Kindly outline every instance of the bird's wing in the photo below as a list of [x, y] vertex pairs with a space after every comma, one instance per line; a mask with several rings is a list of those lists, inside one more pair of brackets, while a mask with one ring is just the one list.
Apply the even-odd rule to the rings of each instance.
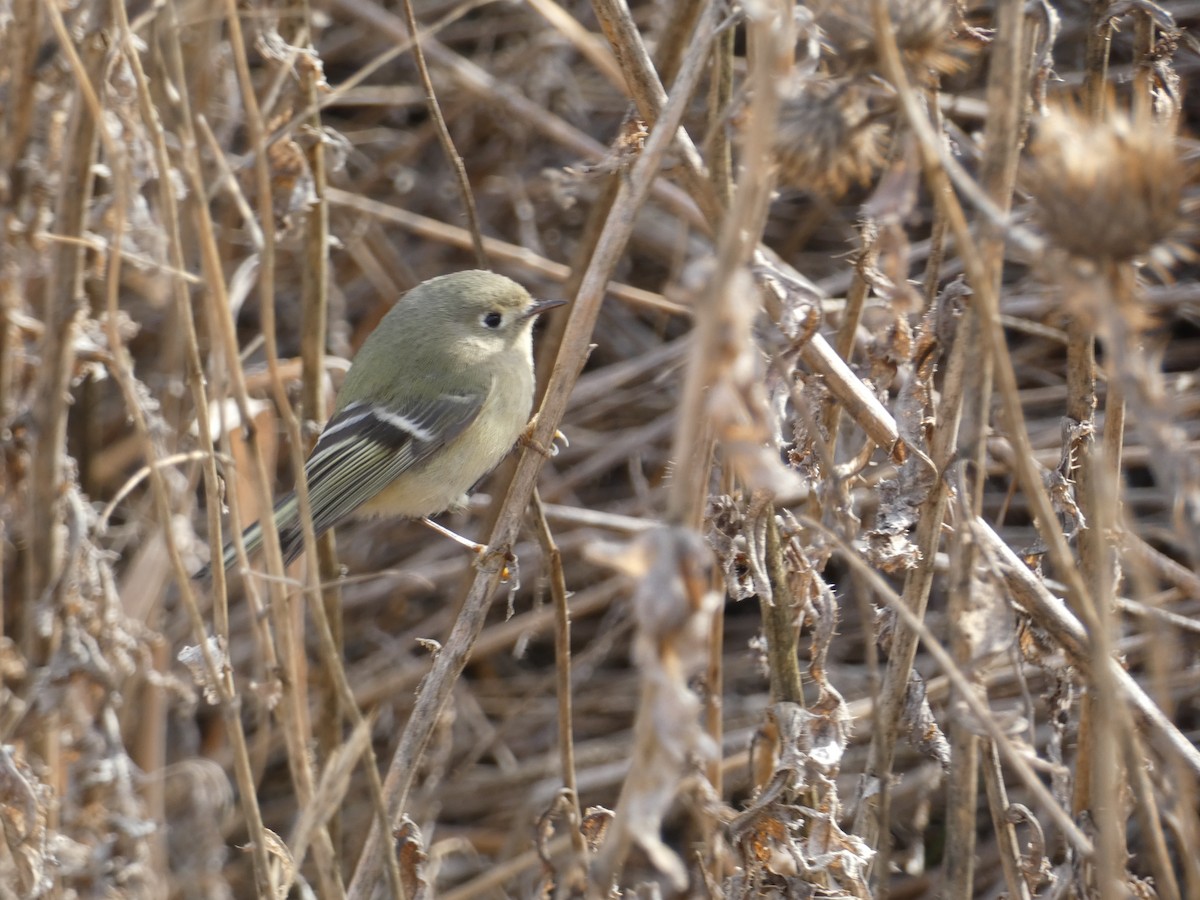
[[337, 412], [326, 425], [305, 467], [315, 532], [319, 534], [343, 520], [358, 507], [379, 493], [404, 472], [420, 462], [462, 433], [478, 416], [486, 396], [481, 391], [411, 397], [384, 405], [354, 402]]

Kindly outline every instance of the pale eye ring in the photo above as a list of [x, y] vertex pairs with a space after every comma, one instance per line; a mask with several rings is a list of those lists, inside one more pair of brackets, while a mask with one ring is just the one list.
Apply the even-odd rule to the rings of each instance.
[[499, 328], [502, 323], [502, 316], [499, 312], [491, 311], [483, 315], [482, 320], [482, 324], [486, 327], [493, 329]]

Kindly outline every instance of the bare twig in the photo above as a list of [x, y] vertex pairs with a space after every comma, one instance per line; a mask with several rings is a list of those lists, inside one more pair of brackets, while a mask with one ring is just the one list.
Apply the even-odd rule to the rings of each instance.
[[[711, 6], [697, 27], [674, 89], [661, 118], [618, 193], [613, 212], [600, 237], [597, 248], [574, 303], [568, 329], [531, 438], [533, 444], [548, 447], [561, 420], [580, 367], [612, 268], [632, 231], [634, 211], [644, 202], [697, 82], [711, 41], [714, 15]], [[500, 567], [495, 560], [509, 552], [544, 458], [538, 452], [524, 452], [489, 542], [491, 560], [484, 563], [471, 588], [453, 630], [424, 684], [384, 782], [392, 817], [404, 809], [418, 759], [427, 742], [435, 722], [483, 624], [491, 596], [499, 582]], [[372, 828], [348, 895], [354, 900], [370, 896], [377, 878], [380, 835]]]
[[412, 37], [412, 50], [414, 59], [425, 94], [427, 108], [436, 128], [437, 134], [447, 160], [455, 174], [468, 224], [477, 266], [482, 269], [489, 268], [474, 196], [462, 157], [455, 147], [435, 92], [420, 39], [420, 33], [413, 8], [412, 0], [402, 0], [408, 34]]
[[[550, 587], [555, 613], [556, 690], [558, 705], [559, 749], [564, 790], [567, 794], [570, 813], [567, 820], [573, 855], [572, 867], [577, 877], [586, 869], [586, 845], [581, 831], [582, 813], [579, 805], [574, 748], [572, 700], [570, 624], [567, 590], [561, 554], [546, 519], [545, 510], [535, 487], [531, 502], [538, 538], [548, 565], [550, 576]], [[568, 875], [568, 883], [573, 879]]]

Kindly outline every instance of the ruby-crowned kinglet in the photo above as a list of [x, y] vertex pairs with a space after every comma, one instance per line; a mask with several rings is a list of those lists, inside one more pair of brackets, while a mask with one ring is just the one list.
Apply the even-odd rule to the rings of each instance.
[[[510, 451], [530, 419], [533, 393], [532, 326], [537, 315], [566, 301], [536, 301], [516, 282], [488, 271], [474, 270], [433, 278], [415, 287], [386, 314], [363, 344], [348, 371], [334, 409], [305, 466], [314, 532], [319, 535], [351, 516], [397, 516], [418, 518], [436, 514], [461, 503], [466, 493]], [[304, 549], [297, 496], [292, 491], [275, 506], [274, 517], [286, 563], [296, 558]], [[262, 525], [255, 523], [242, 534], [249, 554], [263, 543]], [[223, 549], [223, 564], [227, 569], [236, 557], [232, 542]]]

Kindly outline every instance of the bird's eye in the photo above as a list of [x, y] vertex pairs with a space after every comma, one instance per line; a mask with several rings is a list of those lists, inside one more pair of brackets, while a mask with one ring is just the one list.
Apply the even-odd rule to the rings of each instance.
[[502, 324], [502, 315], [498, 312], [492, 311], [485, 314], [482, 318], [482, 322], [487, 328], [496, 329]]

